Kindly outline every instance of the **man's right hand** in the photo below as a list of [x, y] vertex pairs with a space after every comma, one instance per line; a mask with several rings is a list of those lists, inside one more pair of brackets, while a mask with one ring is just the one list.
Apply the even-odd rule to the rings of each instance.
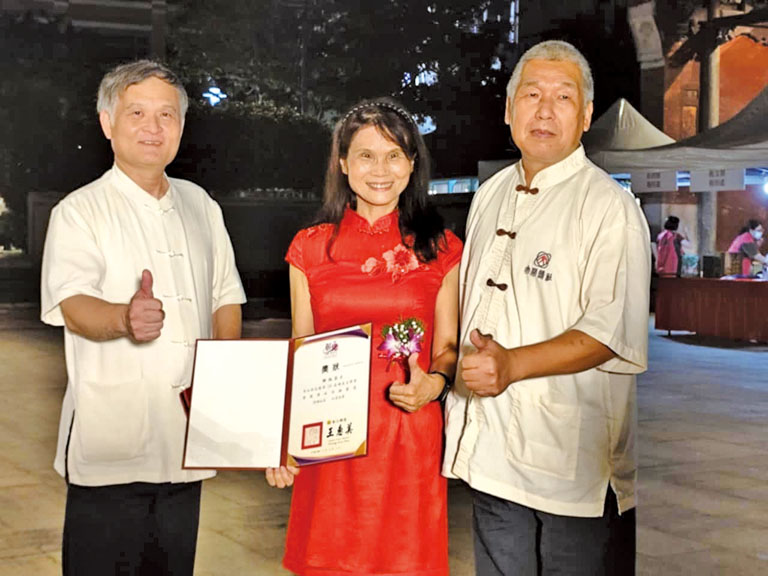
[[470, 334], [470, 341], [476, 350], [465, 355], [461, 362], [462, 377], [467, 388], [479, 396], [488, 396], [495, 397], [505, 391], [510, 384], [520, 379], [514, 372], [514, 365], [509, 356], [514, 352], [503, 347], [494, 340], [492, 336], [482, 334], [475, 328]]
[[132, 297], [125, 315], [125, 326], [130, 338], [136, 342], [149, 342], [159, 337], [162, 329], [165, 314], [162, 308], [162, 302], [153, 296], [153, 278], [151, 272], [147, 269], [143, 270], [139, 289]]

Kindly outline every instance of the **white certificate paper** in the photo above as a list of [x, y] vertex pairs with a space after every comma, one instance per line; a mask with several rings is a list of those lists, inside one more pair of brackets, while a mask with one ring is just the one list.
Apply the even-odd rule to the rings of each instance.
[[371, 340], [371, 324], [366, 324], [302, 338], [281, 340], [201, 340], [197, 342], [183, 467], [187, 469], [218, 468], [258, 469], [288, 464], [300, 466], [365, 455], [367, 451]]

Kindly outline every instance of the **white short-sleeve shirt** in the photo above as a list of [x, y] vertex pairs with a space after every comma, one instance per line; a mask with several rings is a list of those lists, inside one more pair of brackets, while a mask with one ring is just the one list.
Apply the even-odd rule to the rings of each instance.
[[515, 190], [526, 181], [520, 162], [498, 173], [480, 188], [471, 205], [460, 275], [461, 353], [473, 349], [468, 337], [473, 328], [492, 335], [503, 347], [512, 348], [542, 342], [573, 329], [582, 331], [614, 350], [616, 357], [597, 368], [574, 374], [536, 378], [511, 384], [499, 397], [480, 398], [470, 394], [458, 374], [457, 384], [446, 400], [446, 451], [443, 474], [464, 479], [475, 489], [539, 510], [560, 515], [594, 517], [602, 515], [607, 486], [610, 481], [622, 512], [634, 506], [636, 471], [635, 438], [636, 432], [635, 375], [645, 370], [647, 363], [647, 332], [650, 272], [649, 231], [644, 217], [633, 196], [585, 157], [582, 146], [565, 159], [535, 175], [530, 187], [539, 189], [536, 195]]
[[171, 179], [167, 193], [159, 200], [148, 194], [115, 165], [99, 179], [69, 194], [52, 210], [43, 255], [41, 286], [41, 318], [46, 324], [64, 326], [60, 303], [70, 296], [84, 294], [113, 303], [128, 303], [138, 288], [143, 269], [152, 271], [154, 297], [162, 300], [165, 318], [160, 338], [148, 343], [136, 344], [126, 337], [98, 343], [64, 330], [68, 383], [63, 402], [55, 469], [75, 484], [92, 486], [138, 482], [186, 482], [213, 476], [212, 471], [186, 471], [181, 468], [186, 420], [178, 393], [190, 384], [195, 340], [212, 336], [212, 314], [223, 305], [244, 303], [245, 296], [235, 264], [234, 254], [219, 206], [203, 189], [187, 181]]

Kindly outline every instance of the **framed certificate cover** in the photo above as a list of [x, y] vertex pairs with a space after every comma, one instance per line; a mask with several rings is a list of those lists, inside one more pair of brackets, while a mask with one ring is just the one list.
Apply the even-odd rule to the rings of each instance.
[[302, 466], [365, 455], [367, 451], [371, 340], [371, 323], [301, 338], [285, 339], [197, 340], [192, 388], [185, 391], [183, 398], [189, 410], [183, 465], [184, 469], [260, 469], [288, 464]]

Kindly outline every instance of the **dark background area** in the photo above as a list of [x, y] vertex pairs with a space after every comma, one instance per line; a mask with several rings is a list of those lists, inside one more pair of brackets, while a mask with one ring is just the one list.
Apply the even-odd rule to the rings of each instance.
[[[388, 95], [400, 100], [420, 121], [430, 119], [437, 128], [424, 136], [433, 158], [433, 177], [477, 176], [479, 160], [513, 159], [517, 155], [503, 120], [506, 83], [522, 50], [545, 38], [563, 38], [578, 46], [592, 63], [596, 84], [595, 117], [620, 97], [638, 100], [639, 73], [623, 2], [607, 16], [596, 9], [564, 16], [536, 29], [532, 24], [547, 8], [532, 2], [517, 2], [517, 23], [510, 22], [510, 2], [497, 0], [454, 0], [443, 2], [389, 0], [362, 12], [358, 0], [180, 0], [166, 2], [162, 59], [180, 75], [191, 98], [181, 148], [168, 174], [200, 183], [222, 204], [249, 295], [261, 301], [287, 293], [283, 254], [294, 232], [307, 223], [318, 207], [332, 127], [343, 111], [363, 98]], [[97, 86], [104, 73], [118, 63], [152, 55], [154, 39], [146, 33], [120, 33], [75, 26], [71, 18], [39, 10], [0, 11], [0, 127], [0, 195], [10, 210], [0, 217], [0, 243], [30, 249], [29, 255], [2, 272], [0, 299], [37, 299], [38, 259], [34, 246], [27, 247], [28, 225], [42, 226], [28, 213], [30, 193], [48, 193], [49, 203], [97, 177], [112, 165], [111, 149], [101, 132], [95, 110]], [[471, 194], [436, 200], [451, 227], [461, 235]], [[228, 95], [215, 107], [201, 95], [213, 85]]]

